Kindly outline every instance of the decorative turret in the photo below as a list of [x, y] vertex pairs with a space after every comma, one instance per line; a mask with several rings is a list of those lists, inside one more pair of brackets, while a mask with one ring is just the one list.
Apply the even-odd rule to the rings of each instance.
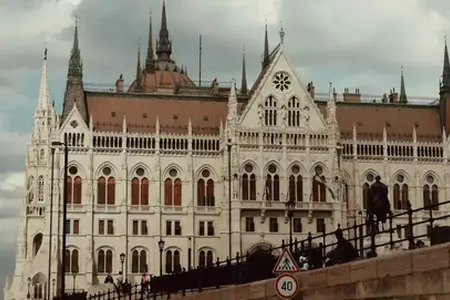
[[84, 92], [83, 83], [83, 75], [81, 53], [79, 46], [78, 27], [77, 21], [75, 25], [73, 46], [71, 52], [69, 63], [68, 75], [66, 88], [64, 101], [63, 106], [63, 117], [62, 122], [67, 117], [72, 110], [75, 105], [87, 125], [88, 120], [88, 116], [87, 105]]
[[165, 0], [163, 2], [162, 16], [161, 19], [161, 26], [159, 34], [159, 39], [157, 43], [156, 49], [157, 59], [159, 61], [171, 61], [171, 57], [170, 56], [172, 53], [172, 43], [170, 39], [169, 38], [169, 32], [167, 28], [167, 27], [166, 5]]
[[450, 89], [450, 63], [448, 51], [447, 42], [446, 37], [445, 39], [444, 56], [443, 71], [442, 75], [441, 92], [444, 91], [449, 91]]
[[268, 28], [266, 23], [265, 28], [265, 34], [264, 47], [264, 51], [262, 63], [262, 69], [268, 65], [269, 63], [269, 58], [270, 54], [269, 50], [268, 33]]
[[136, 72], [136, 79], [135, 77], [136, 83], [135, 92], [141, 92], [142, 90], [142, 72], [140, 58], [140, 43], [138, 43], [137, 59]]
[[408, 103], [406, 91], [405, 84], [404, 80], [403, 67], [401, 67], [401, 85], [400, 90], [399, 103], [404, 103], [404, 104]]
[[152, 17], [150, 12], [149, 25], [149, 35], [148, 40], [147, 55], [145, 63], [145, 70], [147, 74], [150, 74], [155, 72], [154, 52], [153, 48], [152, 21]]
[[246, 74], [246, 69], [245, 52], [245, 47], [243, 51], [242, 64], [242, 74], [241, 83], [241, 87], [240, 91], [241, 95], [247, 95], [248, 92]]

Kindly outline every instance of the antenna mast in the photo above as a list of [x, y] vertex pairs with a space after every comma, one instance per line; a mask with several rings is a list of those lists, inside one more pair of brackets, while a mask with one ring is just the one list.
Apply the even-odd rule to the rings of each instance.
[[202, 81], [202, 49], [202, 35], [199, 35], [199, 87], [201, 87]]

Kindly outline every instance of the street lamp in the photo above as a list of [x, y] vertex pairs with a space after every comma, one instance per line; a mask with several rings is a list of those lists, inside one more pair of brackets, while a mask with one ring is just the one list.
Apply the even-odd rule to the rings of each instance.
[[63, 205], [62, 228], [62, 253], [61, 251], [62, 259], [61, 263], [62, 267], [62, 271], [60, 272], [61, 292], [61, 299], [65, 299], [65, 277], [66, 257], [65, 253], [66, 247], [66, 234], [67, 204], [67, 194], [68, 186], [67, 188], [68, 166], [68, 150], [67, 139], [66, 137], [64, 143], [59, 141], [55, 141], [50, 144], [54, 147], [63, 147], [64, 151], [64, 166], [63, 189]]
[[121, 269], [122, 275], [124, 271], [124, 266], [125, 254], [123, 253], [120, 254]]
[[286, 202], [286, 211], [289, 218], [289, 240], [291, 254], [293, 251], [293, 246], [292, 227], [292, 220], [294, 213], [296, 204], [294, 200], [290, 199], [290, 200]]
[[74, 267], [72, 271], [73, 281], [73, 293], [75, 293], [75, 287], [76, 277], [78, 273], [78, 268], [76, 267]]
[[31, 278], [29, 276], [27, 280], [28, 282], [28, 288], [27, 299], [30, 299], [31, 298], [30, 293]]
[[160, 238], [159, 242], [158, 240], [158, 245], [160, 253], [160, 276], [162, 276], [163, 272], [163, 261], [162, 263], [163, 258], [161, 257], [163, 257], [163, 253], [165, 242]]

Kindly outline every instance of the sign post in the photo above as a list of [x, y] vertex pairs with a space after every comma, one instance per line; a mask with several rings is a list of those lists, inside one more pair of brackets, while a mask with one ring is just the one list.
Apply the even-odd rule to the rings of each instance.
[[291, 299], [297, 295], [299, 291], [299, 284], [297, 278], [292, 274], [300, 272], [300, 269], [295, 261], [289, 248], [284, 248], [283, 251], [273, 269], [273, 273], [278, 275], [278, 276], [275, 282], [275, 288], [278, 296], [284, 299]]

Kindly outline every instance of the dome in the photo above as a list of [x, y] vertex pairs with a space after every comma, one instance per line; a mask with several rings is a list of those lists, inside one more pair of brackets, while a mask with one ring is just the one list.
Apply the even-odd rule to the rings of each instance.
[[129, 92], [151, 93], [160, 88], [173, 88], [177, 86], [184, 86], [195, 87], [194, 83], [187, 75], [183, 69], [179, 67], [172, 61], [155, 61], [155, 71], [150, 73], [144, 69], [141, 76], [140, 83], [136, 79], [129, 88]]

